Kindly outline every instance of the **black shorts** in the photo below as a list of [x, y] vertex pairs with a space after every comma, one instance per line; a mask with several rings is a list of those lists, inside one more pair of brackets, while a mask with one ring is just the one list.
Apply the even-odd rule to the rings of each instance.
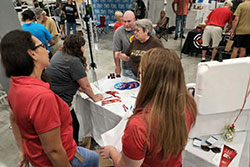
[[65, 25], [65, 20], [63, 19], [60, 21], [58, 21], [58, 25]]
[[246, 48], [250, 48], [250, 34], [245, 34], [247, 35], [235, 35], [233, 39], [234, 41], [234, 42], [233, 46], [238, 48], [241, 47]]

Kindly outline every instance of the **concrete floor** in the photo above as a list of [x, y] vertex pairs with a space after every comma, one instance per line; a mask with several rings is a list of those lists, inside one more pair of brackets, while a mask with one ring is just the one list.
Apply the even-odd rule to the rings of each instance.
[[[8, 118], [9, 108], [7, 104], [0, 104], [0, 167], [13, 167], [17, 166], [18, 160], [18, 156], [16, 144], [11, 130], [9, 127], [10, 123]], [[114, 72], [114, 64], [112, 52], [112, 39], [113, 33], [110, 29], [107, 34], [101, 35], [98, 43], [94, 44], [93, 48], [94, 58], [97, 67], [96, 72], [98, 80], [99, 79], [104, 77], [111, 72]], [[197, 64], [200, 62], [200, 58], [195, 57], [191, 57], [183, 54], [182, 62], [185, 74], [186, 83], [191, 83], [195, 82], [196, 72], [197, 68]], [[170, 35], [167, 43], [163, 38], [162, 41], [166, 48], [174, 49], [180, 56], [180, 39], [176, 40], [173, 40], [173, 36]], [[88, 43], [85, 48], [86, 48], [85, 55], [89, 65], [90, 59], [89, 54]], [[92, 82], [92, 77], [91, 70], [89, 70], [88, 75], [89, 81]]]

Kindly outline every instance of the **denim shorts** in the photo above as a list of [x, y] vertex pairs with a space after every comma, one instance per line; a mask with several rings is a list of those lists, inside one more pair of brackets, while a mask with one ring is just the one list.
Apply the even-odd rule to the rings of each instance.
[[79, 146], [77, 146], [77, 152], [83, 157], [84, 161], [82, 162], [75, 156], [71, 162], [72, 167], [99, 167], [99, 155], [95, 152]]

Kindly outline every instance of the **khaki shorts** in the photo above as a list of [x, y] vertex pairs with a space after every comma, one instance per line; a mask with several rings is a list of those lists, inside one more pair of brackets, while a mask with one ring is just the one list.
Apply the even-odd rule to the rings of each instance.
[[220, 42], [222, 39], [222, 34], [223, 30], [222, 28], [218, 26], [209, 25], [205, 28], [202, 38], [202, 42], [203, 40], [202, 46], [206, 46], [205, 47], [209, 46], [211, 39], [212, 41], [212, 48], [217, 47], [218, 47]]

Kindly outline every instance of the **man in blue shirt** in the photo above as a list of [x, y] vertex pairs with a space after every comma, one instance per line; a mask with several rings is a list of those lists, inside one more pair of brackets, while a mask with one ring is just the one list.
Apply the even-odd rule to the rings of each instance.
[[[48, 45], [48, 41], [50, 43], [54, 43], [53, 38], [53, 37], [49, 32], [43, 25], [35, 23], [35, 14], [29, 9], [27, 10], [25, 10], [22, 14], [22, 20], [24, 23], [22, 27], [22, 28], [24, 31], [28, 31], [34, 36], [39, 39], [42, 43], [46, 44], [46, 49], [50, 51], [50, 49]], [[51, 51], [49, 54], [50, 58], [52, 57]]]

